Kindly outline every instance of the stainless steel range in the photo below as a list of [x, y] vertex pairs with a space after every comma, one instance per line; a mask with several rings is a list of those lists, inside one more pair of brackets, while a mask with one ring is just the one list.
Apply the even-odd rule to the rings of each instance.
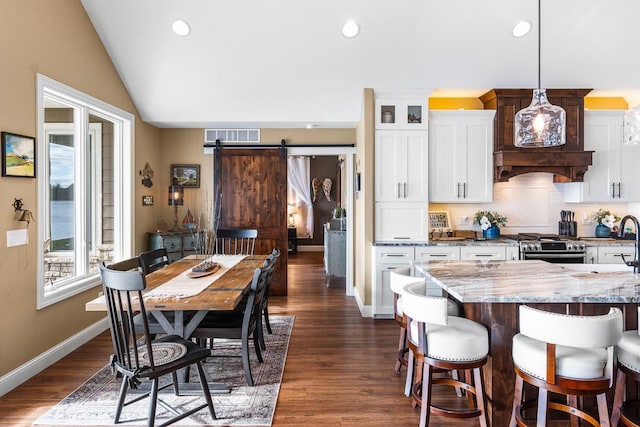
[[565, 236], [538, 234], [522, 234], [518, 235], [521, 260], [541, 260], [553, 263], [586, 263], [586, 247], [584, 243], [578, 240], [568, 240]]

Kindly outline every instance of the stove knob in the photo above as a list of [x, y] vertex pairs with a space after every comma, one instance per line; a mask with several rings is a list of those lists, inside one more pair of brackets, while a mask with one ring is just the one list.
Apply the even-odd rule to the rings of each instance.
[[541, 246], [540, 244], [536, 244], [535, 243], [534, 248], [539, 251], [540, 249], [541, 251]]
[[570, 243], [566, 245], [567, 250], [573, 250], [573, 245]]

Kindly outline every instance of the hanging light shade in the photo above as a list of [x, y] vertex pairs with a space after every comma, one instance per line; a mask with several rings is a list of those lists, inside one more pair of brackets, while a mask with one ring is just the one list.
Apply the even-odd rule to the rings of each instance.
[[540, 78], [541, 49], [540, 0], [538, 0], [538, 88], [534, 90], [531, 104], [527, 107], [517, 112], [515, 116], [514, 125], [514, 143], [515, 147], [531, 148], [560, 146], [565, 144], [566, 140], [566, 111], [561, 107], [553, 105], [548, 101], [546, 94], [546, 90], [541, 88]]
[[640, 143], [640, 105], [628, 110], [624, 114], [624, 144], [636, 144]]

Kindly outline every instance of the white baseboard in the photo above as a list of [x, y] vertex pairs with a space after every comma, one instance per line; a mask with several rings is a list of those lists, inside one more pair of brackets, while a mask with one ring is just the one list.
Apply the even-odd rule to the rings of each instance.
[[40, 372], [97, 336], [109, 328], [108, 318], [99, 321], [79, 332], [15, 369], [6, 374], [0, 378], [0, 397], [4, 395], [18, 386], [36, 375]]
[[362, 317], [372, 317], [372, 309], [371, 305], [364, 305], [364, 304], [360, 298], [359, 293], [354, 291], [354, 295], [360, 312]]

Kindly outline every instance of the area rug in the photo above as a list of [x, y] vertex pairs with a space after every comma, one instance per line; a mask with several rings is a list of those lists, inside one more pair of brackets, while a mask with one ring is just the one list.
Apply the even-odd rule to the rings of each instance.
[[[239, 341], [231, 341], [216, 343], [211, 356], [203, 366], [213, 381], [226, 383], [232, 391], [227, 394], [212, 394], [217, 419], [213, 420], [206, 408], [174, 424], [190, 426], [202, 425], [223, 426], [271, 426], [282, 378], [294, 316], [270, 316], [273, 335], [265, 334], [266, 349], [263, 353], [264, 363], [259, 363], [251, 345], [251, 364], [255, 387], [247, 387], [242, 365]], [[115, 378], [109, 367], [105, 366], [76, 390], [33, 423], [38, 426], [112, 425], [121, 380]], [[185, 395], [175, 396], [171, 386], [160, 392], [160, 397], [180, 411], [193, 407], [204, 401], [201, 392], [189, 392]], [[148, 399], [124, 407], [119, 425], [146, 425], [146, 418]], [[155, 424], [159, 424], [171, 418], [171, 414], [158, 403]], [[196, 369], [191, 369], [190, 381], [199, 384]]]

